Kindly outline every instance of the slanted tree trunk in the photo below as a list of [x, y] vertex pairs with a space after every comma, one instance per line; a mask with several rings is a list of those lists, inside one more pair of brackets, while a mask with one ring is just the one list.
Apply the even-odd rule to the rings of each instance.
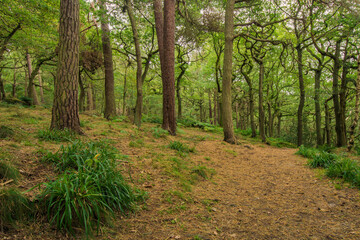
[[79, 133], [83, 133], [80, 127], [78, 99], [78, 88], [79, 66], [79, 27], [80, 23], [79, 18], [79, 0], [61, 0], [60, 5], [59, 43], [57, 75], [54, 88], [54, 99], [52, 113], [51, 129], [63, 129], [67, 128]]
[[223, 121], [224, 141], [232, 144], [236, 143], [233, 126], [232, 111], [231, 89], [232, 83], [232, 67], [233, 41], [234, 35], [233, 37], [234, 25], [233, 21], [234, 15], [234, 10], [235, 0], [228, 0], [226, 5], [225, 20], [225, 44], [224, 55], [223, 70], [222, 93], [222, 111]]
[[263, 61], [258, 61], [260, 69], [259, 74], [259, 131], [262, 142], [266, 142], [265, 129], [265, 115], [263, 105], [263, 84], [265, 71], [264, 69], [264, 65]]
[[321, 70], [319, 69], [318, 68], [315, 72], [315, 94], [314, 98], [315, 104], [315, 112], [316, 132], [317, 146], [319, 146], [323, 145], [323, 143], [321, 133], [321, 117], [320, 98], [320, 86]]
[[31, 75], [36, 75], [37, 73], [38, 72], [34, 73], [33, 74], [31, 61], [29, 53], [26, 53], [26, 57], [28, 69], [28, 89], [27, 88], [28, 92], [27, 93], [28, 97], [32, 99], [32, 104], [35, 105], [39, 105], [39, 100], [38, 102], [37, 94], [35, 89], [34, 78], [36, 77]]
[[127, 5], [127, 10], [131, 25], [132, 29], [133, 36], [134, 42], [135, 47], [137, 68], [136, 77], [136, 86], [137, 94], [134, 119], [134, 124], [139, 127], [141, 126], [142, 107], [143, 105], [143, 91], [142, 70], [142, 62], [140, 44], [138, 33], [137, 26], [135, 18], [133, 11], [133, 5], [132, 0], [128, 0], [126, 1]]
[[105, 101], [104, 118], [108, 119], [115, 116], [116, 114], [115, 96], [114, 91], [114, 81], [113, 64], [112, 51], [110, 39], [110, 34], [109, 23], [108, 18], [106, 14], [107, 9], [106, 7], [105, 0], [100, 0], [100, 7], [103, 12], [101, 18], [102, 39], [103, 53], [104, 58], [105, 78]]

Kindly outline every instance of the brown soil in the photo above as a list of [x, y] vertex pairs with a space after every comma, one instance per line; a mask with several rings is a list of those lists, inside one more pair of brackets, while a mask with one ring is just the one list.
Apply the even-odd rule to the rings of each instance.
[[[295, 155], [296, 149], [276, 148], [243, 139], [241, 145], [231, 145], [223, 142], [221, 135], [209, 133], [195, 129], [186, 129], [177, 137], [153, 138], [151, 131], [155, 124], [144, 124], [140, 132], [130, 124], [118, 123], [109, 123], [99, 118], [82, 115], [82, 119], [90, 122], [86, 128], [87, 138], [96, 139], [107, 138], [113, 140], [121, 153], [129, 156], [129, 161], [122, 163], [124, 174], [130, 171], [134, 185], [148, 192], [149, 198], [136, 212], [124, 217], [119, 216], [113, 227], [103, 227], [101, 233], [94, 239], [271, 239], [360, 239], [360, 223], [359, 190], [345, 187], [337, 190], [329, 179], [325, 178], [321, 172], [309, 169], [305, 164], [306, 158]], [[35, 143], [31, 146], [18, 141], [0, 140], [0, 147], [15, 156], [14, 160], [21, 171], [23, 178], [18, 187], [26, 190], [38, 183], [54, 177], [52, 167], [39, 162], [36, 150], [42, 148], [56, 150], [59, 145], [52, 143], [38, 143], [34, 136], [37, 131], [35, 125], [24, 129], [28, 140]], [[17, 230], [0, 233], [0, 239], [69, 239], [74, 238], [64, 234], [56, 232], [54, 228], [44, 223], [35, 222], [28, 225], [22, 223]], [[167, 165], [166, 159], [171, 157], [182, 158], [191, 167], [199, 165], [214, 169], [217, 173], [210, 179], [199, 178], [187, 187], [181, 180], [189, 176], [176, 176]], [[181, 155], [165, 146], [174, 140], [183, 142], [196, 149], [195, 153]], [[142, 147], [130, 147], [129, 143], [140, 139], [144, 142]], [[40, 122], [42, 127], [48, 125], [49, 113], [43, 110], [44, 122]]]

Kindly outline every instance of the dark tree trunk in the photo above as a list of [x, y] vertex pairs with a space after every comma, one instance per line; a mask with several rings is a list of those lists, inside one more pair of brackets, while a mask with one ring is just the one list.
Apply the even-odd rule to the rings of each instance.
[[331, 98], [325, 101], [325, 127], [326, 139], [326, 143], [329, 147], [331, 144], [331, 137], [330, 120], [330, 114], [328, 105], [328, 101], [332, 99]]
[[127, 86], [127, 70], [129, 66], [129, 65], [128, 63], [125, 67], [124, 83], [123, 86], [124, 91], [123, 92], [123, 99], [122, 114], [125, 115], [126, 115], [126, 102]]
[[300, 100], [298, 108], [297, 117], [297, 145], [299, 146], [303, 144], [303, 110], [305, 102], [305, 90], [304, 86], [303, 67], [303, 51], [300, 45], [296, 46], [297, 54], [298, 66], [299, 82]]
[[211, 96], [211, 90], [209, 89], [208, 95], [209, 109], [209, 120], [212, 125], [213, 123], [212, 109]]
[[181, 90], [181, 82], [182, 78], [186, 71], [186, 68], [183, 66], [181, 66], [180, 69], [181, 71], [179, 75], [176, 80], [176, 93], [178, 105], [178, 118], [182, 118], [182, 105]]
[[341, 132], [344, 143], [344, 145], [347, 145], [346, 126], [346, 102], [347, 82], [347, 76], [349, 69], [349, 67], [347, 63], [348, 53], [348, 49], [347, 51], [349, 41], [347, 38], [345, 46], [345, 50], [343, 60], [343, 69], [342, 73], [340, 91], [339, 95], [340, 107], [339, 105], [340, 124]]
[[94, 98], [93, 93], [92, 84], [89, 84], [87, 88], [87, 92], [86, 90], [87, 96], [87, 106], [86, 110], [91, 111], [95, 109], [94, 104]]
[[105, 103], [104, 118], [108, 119], [115, 116], [116, 114], [115, 96], [114, 91], [114, 81], [113, 64], [112, 51], [110, 39], [110, 31], [109, 27], [108, 18], [106, 14], [106, 5], [104, 0], [100, 0], [100, 7], [103, 12], [101, 18], [102, 39], [103, 53], [104, 60], [105, 76]]
[[264, 65], [263, 61], [259, 61], [261, 62], [258, 62], [260, 66], [259, 77], [259, 129], [260, 135], [262, 142], [266, 142], [265, 129], [265, 115], [263, 105], [263, 84], [265, 72], [264, 69]]
[[16, 76], [17, 72], [16, 67], [17, 64], [15, 62], [14, 69], [13, 79], [12, 90], [12, 97], [16, 97], [16, 83], [17, 85], [16, 80]]
[[316, 132], [317, 146], [319, 146], [323, 145], [323, 142], [321, 134], [321, 117], [320, 98], [320, 88], [321, 70], [319, 69], [318, 68], [315, 72], [315, 94], [314, 98], [315, 104], [315, 114], [316, 120], [315, 118], [316, 124]]
[[78, 99], [78, 88], [79, 66], [79, 0], [61, 0], [60, 6], [59, 45], [57, 75], [54, 88], [54, 100], [52, 114], [51, 129], [63, 129], [67, 128], [82, 134], [80, 126]]
[[354, 114], [354, 118], [349, 130], [349, 136], [348, 147], [348, 151], [352, 151], [351, 150], [354, 146], [355, 136], [354, 136], [356, 128], [357, 128], [359, 119], [359, 114], [360, 96], [360, 56], [358, 56], [358, 68], [357, 72], [358, 72], [356, 83], [356, 96]]
[[40, 95], [41, 103], [44, 104], [45, 102], [44, 97], [43, 84], [42, 77], [40, 69], [38, 75], [39, 87]]
[[79, 111], [81, 112], [85, 110], [85, 90], [81, 75], [81, 72], [79, 72], [79, 85], [80, 89], [79, 102]]
[[127, 0], [127, 10], [131, 25], [132, 29], [133, 36], [134, 42], [135, 47], [137, 68], [136, 77], [136, 86], [137, 94], [135, 110], [134, 117], [134, 124], [139, 127], [141, 126], [141, 121], [143, 102], [143, 91], [142, 70], [142, 62], [140, 44], [138, 33], [137, 26], [135, 18], [133, 11], [133, 6], [132, 0]]
[[0, 70], [0, 100], [4, 100], [6, 98], [6, 94], [4, 89], [4, 85], [2, 77], [2, 73]]
[[217, 89], [215, 89], [214, 92], [214, 109], [213, 113], [214, 111], [213, 124], [216, 125], [217, 125]]

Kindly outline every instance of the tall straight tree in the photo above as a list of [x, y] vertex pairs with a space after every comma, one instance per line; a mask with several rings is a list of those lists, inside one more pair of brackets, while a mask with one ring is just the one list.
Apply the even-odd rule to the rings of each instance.
[[106, 14], [107, 9], [106, 7], [105, 0], [100, 0], [101, 18], [102, 39], [103, 53], [104, 60], [105, 76], [105, 103], [104, 118], [108, 119], [116, 115], [115, 99], [114, 88], [114, 81], [113, 64], [112, 51], [110, 39], [110, 31], [108, 22], [108, 18]]
[[223, 121], [224, 141], [232, 144], [236, 143], [233, 127], [232, 110], [231, 92], [232, 78], [232, 63], [233, 45], [234, 33], [233, 35], [234, 27], [234, 10], [235, 0], [228, 0], [226, 5], [225, 20], [225, 42], [224, 55], [223, 70], [222, 93], [222, 109]]
[[163, 92], [163, 123], [162, 127], [167, 130], [168, 130], [171, 135], [176, 135], [175, 101], [175, 0], [164, 0], [164, 11], [162, 11], [162, 7], [161, 0], [154, 0], [153, 4], [154, 4], [155, 21], [158, 43], [160, 56], [161, 70], [162, 74]]
[[79, 133], [83, 133], [80, 127], [78, 99], [78, 88], [79, 66], [79, 0], [61, 0], [60, 7], [59, 39], [59, 56], [57, 68], [57, 72], [54, 89], [54, 97], [52, 113], [51, 129], [63, 129], [67, 128], [75, 131]]

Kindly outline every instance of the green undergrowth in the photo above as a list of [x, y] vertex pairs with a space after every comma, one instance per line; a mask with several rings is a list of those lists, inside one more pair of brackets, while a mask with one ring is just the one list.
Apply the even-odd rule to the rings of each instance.
[[156, 138], [164, 138], [169, 135], [169, 132], [168, 131], [163, 129], [160, 127], [153, 127], [155, 128], [151, 128], [152, 136]]
[[11, 128], [7, 126], [2, 125], [1, 127], [0, 125], [0, 139], [11, 138], [14, 134], [14, 130]]
[[0, 161], [0, 180], [5, 179], [3, 180], [9, 181], [11, 180], [15, 182], [16, 183], [20, 177], [20, 174], [17, 168], [14, 167], [9, 161], [1, 160]]
[[76, 137], [77, 137], [75, 132], [68, 129], [61, 130], [53, 129], [47, 129], [45, 130], [39, 130], [37, 134], [37, 137], [41, 140], [45, 141], [62, 142], [68, 142], [76, 139]]
[[358, 162], [349, 158], [332, 153], [331, 153], [329, 148], [324, 148], [320, 149], [310, 148], [303, 146], [302, 145], [297, 153], [298, 154], [308, 158], [308, 166], [312, 168], [321, 168], [325, 169], [325, 175], [330, 178], [335, 179], [340, 179], [360, 189], [360, 167]]
[[199, 128], [207, 132], [217, 133], [221, 133], [223, 130], [221, 127], [213, 125], [209, 123], [207, 123], [201, 122], [191, 118], [182, 118], [177, 120], [177, 125], [181, 127], [190, 127]]
[[73, 233], [75, 229], [79, 227], [85, 231], [86, 235], [91, 235], [94, 230], [98, 230], [101, 225], [111, 222], [113, 216], [116, 211], [126, 214], [126, 212], [134, 210], [137, 201], [145, 199], [146, 194], [130, 186], [124, 178], [118, 167], [118, 158], [122, 156], [116, 153], [118, 152], [109, 143], [104, 141], [94, 142], [88, 142], [74, 141], [70, 145], [61, 147], [56, 153], [49, 153], [43, 157], [43, 161], [50, 162], [55, 165], [60, 174], [56, 180], [44, 184], [44, 187], [37, 198], [40, 204], [45, 211], [51, 224], [55, 224], [58, 229]]
[[186, 144], [179, 141], [170, 141], [169, 145], [168, 146], [169, 148], [178, 151], [176, 152], [185, 153], [194, 153], [195, 151], [195, 147], [190, 147]]

